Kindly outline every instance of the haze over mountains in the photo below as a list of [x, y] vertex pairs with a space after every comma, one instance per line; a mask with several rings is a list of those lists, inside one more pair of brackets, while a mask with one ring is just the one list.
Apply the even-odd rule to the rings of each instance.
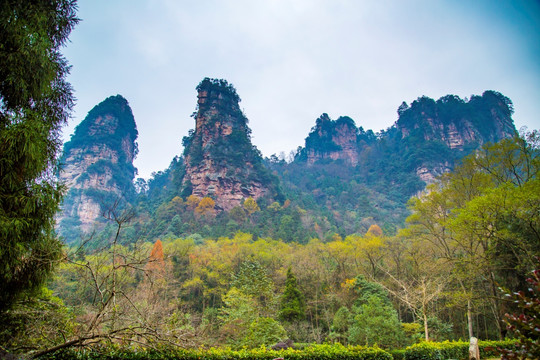
[[141, 178], [134, 182], [136, 173], [133, 160], [137, 153], [137, 126], [127, 100], [119, 95], [109, 97], [90, 111], [64, 148], [64, 167], [59, 176], [69, 188], [59, 220], [59, 231], [69, 243], [77, 242], [89, 235], [93, 228], [103, 229], [107, 222], [104, 216], [110, 209], [136, 208], [133, 231], [125, 236], [125, 241], [133, 241], [136, 237], [151, 238], [170, 236], [220, 236], [243, 231], [259, 236], [270, 236], [287, 241], [305, 242], [314, 237], [324, 239], [356, 233], [365, 233], [371, 224], [379, 224], [389, 234], [402, 225], [407, 214], [406, 201], [420, 191], [437, 176], [451, 169], [461, 158], [485, 143], [513, 136], [516, 132], [512, 118], [513, 108], [511, 100], [496, 91], [488, 91], [467, 100], [451, 95], [436, 100], [423, 96], [410, 104], [402, 103], [398, 110], [399, 118], [393, 126], [378, 133], [358, 127], [354, 120], [344, 115], [334, 120], [324, 113], [317, 119], [303, 146], [299, 146], [291, 163], [274, 155], [265, 160], [251, 140], [248, 120], [239, 107], [240, 97], [227, 81], [206, 78], [197, 87], [197, 108], [194, 127], [183, 139], [183, 155], [173, 159], [168, 169], [158, 172], [148, 183]]

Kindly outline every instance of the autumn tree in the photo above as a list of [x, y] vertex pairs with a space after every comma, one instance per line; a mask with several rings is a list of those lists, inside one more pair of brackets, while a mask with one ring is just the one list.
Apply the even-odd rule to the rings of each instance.
[[186, 205], [190, 210], [194, 211], [195, 209], [199, 204], [201, 200], [200, 198], [195, 195], [189, 195], [186, 200]]
[[195, 213], [202, 216], [206, 215], [210, 215], [214, 214], [215, 202], [212, 198], [208, 197], [204, 197], [199, 203], [195, 209]]
[[260, 209], [256, 201], [251, 197], [249, 197], [244, 201], [243, 206], [246, 211], [250, 217], [253, 213], [260, 211]]
[[163, 275], [165, 271], [165, 263], [164, 259], [163, 246], [161, 240], [157, 239], [153, 247], [149, 256], [149, 260], [146, 268], [154, 273]]
[[122, 232], [128, 228], [135, 215], [132, 208], [121, 209], [117, 200], [113, 205], [104, 212], [106, 219], [113, 222], [116, 228], [111, 237], [108, 245], [92, 254], [85, 254], [84, 244], [78, 249], [72, 249], [67, 255], [67, 262], [60, 271], [60, 276], [75, 281], [76, 293], [65, 303], [85, 310], [77, 319], [78, 323], [77, 330], [71, 336], [67, 336], [59, 343], [31, 354], [34, 358], [68, 347], [87, 347], [97, 343], [108, 343], [139, 344], [143, 342], [151, 347], [155, 344], [191, 344], [192, 330], [177, 326], [178, 316], [172, 316], [174, 310], [171, 295], [167, 293], [167, 282], [160, 273], [160, 281], [156, 282], [153, 265], [164, 259], [161, 241], [153, 245], [136, 242], [124, 247], [119, 242]]
[[383, 232], [381, 228], [376, 224], [372, 224], [369, 228], [366, 234], [367, 235], [378, 237], [379, 237], [383, 236]]

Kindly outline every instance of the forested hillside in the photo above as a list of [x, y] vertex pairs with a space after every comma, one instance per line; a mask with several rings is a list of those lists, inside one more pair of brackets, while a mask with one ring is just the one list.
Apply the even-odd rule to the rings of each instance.
[[[394, 126], [378, 133], [358, 127], [352, 119], [345, 116], [333, 121], [325, 113], [319, 118], [306, 139], [305, 146], [297, 148], [291, 162], [274, 155], [264, 160], [264, 167], [258, 150], [250, 143], [247, 121], [237, 108], [238, 96], [229, 83], [206, 79], [199, 86], [199, 99], [203, 87], [213, 83], [214, 88], [224, 93], [219, 100], [222, 105], [212, 108], [212, 120], [206, 120], [203, 114], [209, 111], [199, 103], [196, 128], [184, 141], [184, 155], [174, 159], [169, 168], [156, 174], [143, 188], [139, 197], [139, 214], [145, 214], [146, 233], [138, 235], [150, 239], [195, 236], [208, 237], [233, 236], [238, 231], [249, 233], [256, 237], [270, 237], [289, 242], [307, 243], [313, 237], [327, 242], [335, 237], [366, 233], [370, 226], [376, 224], [387, 234], [395, 234], [409, 214], [406, 205], [410, 197], [419, 193], [438, 176], [452, 169], [462, 157], [486, 143], [512, 137], [517, 134], [511, 117], [513, 110], [511, 101], [500, 93], [488, 91], [467, 101], [450, 95], [435, 101], [424, 96], [409, 105], [403, 103], [398, 110], [399, 117]], [[224, 109], [222, 104], [230, 104], [234, 98], [234, 116], [241, 119], [239, 131], [228, 125], [231, 110]], [[216, 132], [204, 131], [205, 125], [210, 129], [222, 129]], [[194, 161], [197, 155], [201, 161]]]
[[[55, 318], [28, 319], [32, 331], [7, 336], [10, 344], [32, 341], [45, 345], [62, 341], [53, 335], [58, 323], [65, 329], [63, 336], [77, 338], [82, 344], [94, 337], [113, 340], [119, 332], [124, 340], [172, 341], [182, 346], [227, 345], [234, 347], [268, 345], [288, 337], [298, 342], [339, 342], [343, 344], [378, 345], [386, 349], [400, 348], [424, 339], [436, 340], [461, 339], [475, 336], [485, 339], [501, 339], [509, 335], [503, 321], [505, 312], [515, 311], [514, 304], [505, 301], [500, 287], [517, 290], [527, 288], [525, 279], [535, 264], [534, 256], [540, 254], [540, 185], [538, 181], [540, 134], [533, 132], [525, 136], [506, 139], [497, 144], [487, 144], [423, 193], [409, 202], [410, 214], [404, 228], [391, 237], [373, 224], [367, 232], [324, 240], [315, 237], [304, 243], [237, 232], [233, 236], [205, 237], [198, 235], [183, 237], [169, 235], [161, 240], [131, 240], [122, 245], [139, 226], [121, 210], [116, 215], [110, 244], [97, 249], [89, 243], [68, 250], [68, 262], [63, 264], [50, 288], [59, 299], [46, 292], [40, 295], [41, 301], [54, 301], [63, 311], [52, 310]], [[160, 210], [174, 213], [191, 203], [178, 198]], [[249, 211], [257, 204], [248, 202], [243, 207], [250, 223]], [[274, 212], [287, 211], [289, 207], [275, 207]]]

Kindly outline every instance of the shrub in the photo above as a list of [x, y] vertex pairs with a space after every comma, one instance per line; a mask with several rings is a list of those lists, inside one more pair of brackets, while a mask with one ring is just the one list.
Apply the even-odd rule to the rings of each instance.
[[[424, 342], [407, 347], [404, 352], [403, 360], [434, 360], [457, 359], [468, 359], [469, 355], [469, 343], [464, 341], [446, 341], [444, 342]], [[480, 358], [495, 357], [499, 355], [497, 348], [512, 348], [516, 346], [516, 340], [506, 340], [504, 341], [479, 341]]]
[[149, 350], [118, 348], [110, 348], [104, 351], [97, 352], [86, 349], [70, 349], [43, 356], [39, 359], [49, 359], [62, 360], [66, 359], [93, 360], [114, 360], [118, 359], [137, 360], [149, 360], [160, 359], [183, 360], [201, 359], [210, 360], [231, 360], [235, 359], [254, 360], [269, 360], [282, 357], [291, 360], [301, 360], [305, 359], [316, 360], [392, 360], [392, 354], [376, 347], [371, 348], [359, 346], [327, 345], [311, 345], [302, 350], [290, 349], [275, 351], [264, 348], [233, 350], [229, 348], [189, 349], [175, 349]]

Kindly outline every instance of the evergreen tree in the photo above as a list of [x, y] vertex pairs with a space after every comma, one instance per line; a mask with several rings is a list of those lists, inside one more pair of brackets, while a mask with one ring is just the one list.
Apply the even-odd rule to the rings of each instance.
[[56, 261], [60, 258], [62, 245], [54, 233], [54, 218], [61, 196], [62, 188], [54, 178], [60, 144], [60, 128], [66, 122], [73, 105], [72, 89], [66, 78], [69, 67], [59, 50], [65, 43], [70, 32], [78, 20], [75, 16], [76, 0], [3, 0], [0, 6], [0, 314], [8, 310], [23, 293], [38, 289], [53, 269]]
[[297, 281], [290, 267], [289, 267], [287, 271], [287, 277], [286, 281], [285, 290], [282, 298], [280, 312], [280, 318], [285, 321], [292, 322], [296, 321], [301, 320], [305, 317], [305, 307], [304, 298], [302, 294], [298, 288]]

